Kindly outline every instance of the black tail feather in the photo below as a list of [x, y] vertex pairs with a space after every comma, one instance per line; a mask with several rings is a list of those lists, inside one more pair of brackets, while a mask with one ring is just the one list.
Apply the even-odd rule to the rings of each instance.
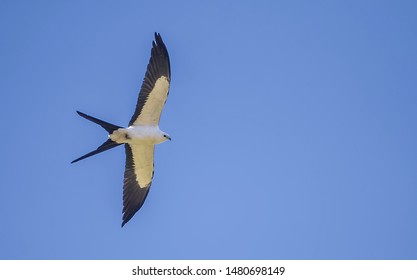
[[83, 113], [79, 111], [76, 112], [82, 117], [95, 123], [100, 125], [101, 126], [110, 134], [112, 134], [112, 132], [122, 127], [115, 125], [109, 123], [93, 117]]
[[121, 144], [115, 142], [110, 139], [109, 139], [105, 142], [95, 150], [82, 156], [81, 157], [74, 160], [70, 163], [74, 163], [94, 155], [110, 149], [119, 145]]
[[[83, 113], [79, 111], [76, 112], [82, 117], [95, 123], [100, 125], [102, 127], [110, 134], [111, 134], [116, 130], [122, 127], [115, 125], [109, 123], [93, 117]], [[72, 163], [74, 163], [86, 158], [102, 152], [117, 146], [121, 145], [109, 139], [106, 141], [100, 146], [95, 150], [89, 153], [88, 153], [81, 157], [71, 162]]]

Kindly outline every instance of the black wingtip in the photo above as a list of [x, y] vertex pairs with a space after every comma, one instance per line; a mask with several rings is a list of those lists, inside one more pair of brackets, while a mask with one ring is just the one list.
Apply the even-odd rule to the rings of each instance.
[[153, 40], [153, 47], [155, 47], [155, 45], [160, 46], [165, 46], [161, 36], [160, 33], [155, 32], [154, 34], [155, 40], [154, 42]]

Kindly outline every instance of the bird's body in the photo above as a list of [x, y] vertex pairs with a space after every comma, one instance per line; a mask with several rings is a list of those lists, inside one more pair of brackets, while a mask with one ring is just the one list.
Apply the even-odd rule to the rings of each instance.
[[170, 80], [170, 63], [168, 53], [160, 35], [155, 32], [155, 40], [152, 44], [151, 56], [139, 95], [135, 111], [129, 123], [128, 127], [117, 126], [77, 111], [79, 115], [102, 126], [109, 134], [107, 140], [95, 150], [73, 161], [73, 163], [123, 144], [125, 145], [126, 161], [125, 166], [123, 190], [123, 217], [122, 228], [142, 206], [146, 198], [153, 179], [154, 171], [154, 146], [171, 139], [168, 134], [159, 129], [159, 122], [161, 114], [169, 92]]
[[133, 125], [126, 128], [120, 128], [108, 136], [113, 141], [119, 144], [129, 144], [133, 145], [134, 144], [138, 145], [143, 144], [159, 144], [171, 139], [170, 138], [167, 133], [164, 132], [159, 129], [159, 126], [150, 126], [136, 125], [138, 126]]

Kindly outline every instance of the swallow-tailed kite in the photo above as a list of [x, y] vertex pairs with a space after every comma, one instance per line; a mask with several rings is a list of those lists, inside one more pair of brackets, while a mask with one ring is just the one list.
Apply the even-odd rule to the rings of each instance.
[[148, 194], [152, 181], [154, 173], [154, 145], [171, 139], [169, 135], [159, 129], [159, 124], [161, 113], [169, 92], [170, 82], [170, 64], [168, 52], [160, 34], [155, 33], [155, 41], [152, 42], [151, 56], [138, 98], [136, 109], [131, 119], [127, 128], [114, 125], [77, 111], [79, 115], [101, 126], [109, 133], [108, 138], [110, 138], [95, 150], [73, 161], [73, 163], [107, 150], [122, 144], [126, 145], [125, 146], [126, 159], [124, 177], [123, 196], [123, 210], [122, 227], [127, 223], [142, 206]]

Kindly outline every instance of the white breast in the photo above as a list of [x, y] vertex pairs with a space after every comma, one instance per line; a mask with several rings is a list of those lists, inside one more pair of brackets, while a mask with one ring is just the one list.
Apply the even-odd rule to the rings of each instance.
[[163, 135], [165, 134], [160, 130], [158, 126], [144, 126], [138, 125], [140, 126], [130, 126], [127, 130], [132, 142], [132, 143], [136, 143], [145, 142], [151, 144], [158, 144], [166, 140]]

